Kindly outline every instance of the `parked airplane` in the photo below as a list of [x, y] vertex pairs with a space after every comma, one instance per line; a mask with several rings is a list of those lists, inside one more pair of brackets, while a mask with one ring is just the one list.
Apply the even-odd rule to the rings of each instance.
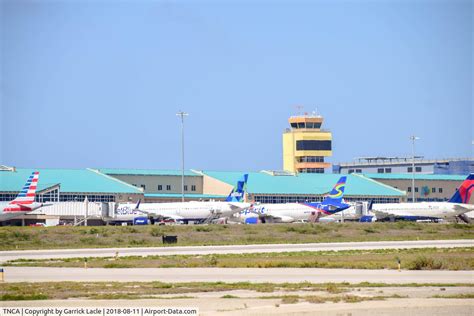
[[[245, 174], [237, 183], [225, 201], [217, 201], [203, 202], [199, 201], [164, 203], [138, 203], [134, 210], [148, 215], [151, 217], [162, 220], [171, 219], [177, 221], [181, 221], [186, 223], [190, 221], [202, 221], [215, 219], [223, 217], [228, 217], [235, 213], [239, 212], [251, 205], [243, 202], [248, 178], [248, 174]], [[117, 212], [121, 212], [124, 207], [130, 208], [130, 205], [125, 204], [118, 207]]]
[[373, 204], [372, 211], [378, 219], [389, 217], [403, 218], [408, 220], [412, 220], [433, 219], [431, 220], [454, 218], [474, 210], [474, 205], [468, 204], [472, 193], [474, 189], [474, 174], [470, 174], [464, 181], [448, 202], [430, 202], [408, 203], [399, 203]]
[[38, 180], [39, 178], [39, 172], [36, 171], [31, 174], [21, 191], [18, 195], [13, 201], [0, 205], [0, 221], [8, 220], [31, 212], [43, 206], [49, 205], [47, 204], [35, 202], [35, 198]]
[[271, 204], [266, 204], [254, 205], [245, 212], [257, 214], [262, 223], [278, 223], [276, 222], [287, 223], [304, 220], [307, 221], [319, 221], [320, 218], [325, 216], [334, 214], [350, 207], [350, 205], [343, 202], [342, 200], [344, 192], [346, 180], [346, 176], [342, 176], [326, 198], [321, 202], [295, 203]]

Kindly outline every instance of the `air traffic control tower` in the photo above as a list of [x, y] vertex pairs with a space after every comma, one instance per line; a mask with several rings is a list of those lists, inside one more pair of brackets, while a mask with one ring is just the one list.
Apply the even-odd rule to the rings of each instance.
[[326, 130], [322, 130], [321, 126], [324, 120], [322, 116], [314, 114], [310, 115], [306, 115], [290, 116], [289, 121], [291, 128], [286, 129], [283, 135], [283, 168], [287, 171], [297, 173], [324, 173], [324, 168], [330, 168], [331, 164], [324, 161], [326, 157], [332, 156], [332, 133]]

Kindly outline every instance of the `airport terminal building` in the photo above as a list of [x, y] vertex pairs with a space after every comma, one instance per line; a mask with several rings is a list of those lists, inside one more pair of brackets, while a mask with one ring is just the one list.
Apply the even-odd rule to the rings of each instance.
[[[118, 203], [157, 202], [181, 202], [181, 170], [141, 169], [52, 169], [18, 168], [3, 166], [0, 170], [0, 201], [7, 202], [13, 200], [32, 171], [40, 171], [36, 200], [40, 202], [49, 202], [54, 204], [22, 217], [26, 224], [45, 219], [67, 220], [76, 222], [78, 218], [88, 217], [98, 221], [106, 222], [114, 219]], [[257, 172], [186, 170], [184, 177], [185, 201], [194, 201], [225, 200], [237, 182], [246, 172], [248, 176], [246, 201], [264, 203], [282, 203], [320, 201], [325, 197], [342, 175], [341, 174], [299, 173], [265, 170]], [[353, 173], [347, 175], [344, 199], [349, 202], [358, 202], [391, 203], [411, 201], [411, 178], [405, 174], [363, 174]], [[442, 175], [417, 175], [415, 189], [418, 201], [443, 201], [449, 199], [466, 176]]]
[[413, 171], [413, 157], [381, 157], [365, 157], [356, 159], [356, 161], [348, 163], [342, 163], [333, 165], [333, 173], [344, 174], [360, 173], [381, 174], [403, 173], [428, 174], [461, 175], [466, 175], [474, 172], [474, 158], [460, 158], [438, 159], [423, 159], [423, 157], [415, 157], [414, 163], [415, 167]]
[[[446, 201], [451, 197], [462, 182], [470, 173], [474, 173], [474, 158], [458, 158], [425, 160], [420, 157], [415, 157], [413, 169], [413, 158], [409, 157], [367, 157], [358, 159], [355, 162], [333, 165], [333, 172], [339, 174], [360, 174], [390, 186], [407, 192], [407, 202], [412, 202], [412, 190], [414, 190], [416, 202], [429, 201]], [[412, 188], [412, 180], [414, 177], [415, 183], [414, 188]]]

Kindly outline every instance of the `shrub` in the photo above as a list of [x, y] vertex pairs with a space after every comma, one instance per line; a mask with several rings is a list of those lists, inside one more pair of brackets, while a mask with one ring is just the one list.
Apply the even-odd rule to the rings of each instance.
[[329, 293], [335, 294], [344, 292], [344, 289], [342, 289], [335, 284], [333, 283], [329, 283], [326, 288], [326, 291]]
[[142, 239], [132, 239], [128, 242], [132, 245], [141, 245], [146, 244], [146, 240]]
[[423, 256], [419, 256], [413, 261], [408, 264], [408, 269], [411, 270], [436, 270], [441, 269], [443, 265], [442, 262], [437, 261], [432, 258], [427, 257]]
[[196, 228], [195, 226], [195, 231], [198, 232], [211, 232], [213, 229], [209, 226], [197, 226]]
[[216, 266], [218, 262], [217, 258], [214, 256], [210, 256], [209, 260], [209, 264], [213, 266]]
[[232, 295], [226, 294], [228, 295], [224, 295], [220, 298], [227, 298], [225, 299], [232, 298], [240, 298], [237, 296]]
[[30, 234], [17, 231], [14, 231], [12, 234], [15, 239], [25, 241], [30, 240], [31, 237]]
[[283, 298], [282, 296], [281, 304], [293, 304], [298, 303], [299, 299], [298, 296], [284, 296]]
[[380, 232], [375, 229], [371, 227], [368, 227], [363, 230], [367, 233], [377, 233]]
[[123, 263], [110, 263], [103, 266], [105, 268], [131, 268], [131, 266]]
[[90, 237], [84, 237], [79, 239], [81, 243], [86, 244], [95, 244], [96, 242], [96, 238]]
[[5, 294], [1, 296], [0, 295], [0, 300], [3, 301], [8, 301], [27, 300], [47, 300], [48, 298], [48, 296], [47, 295], [39, 294], [23, 295]]
[[88, 233], [91, 234], [98, 234], [99, 232], [100, 231], [96, 228], [91, 228]]
[[152, 287], [154, 288], [158, 288], [163, 289], [172, 288], [173, 286], [173, 284], [167, 283], [157, 282], [153, 282]]
[[163, 236], [163, 234], [160, 228], [156, 227], [153, 227], [150, 232], [151, 236], [155, 237], [159, 237]]

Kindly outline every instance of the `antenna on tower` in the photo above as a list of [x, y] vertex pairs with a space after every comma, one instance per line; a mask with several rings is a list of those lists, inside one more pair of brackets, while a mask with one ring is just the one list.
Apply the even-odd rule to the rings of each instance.
[[295, 107], [297, 111], [297, 115], [302, 115], [304, 107], [303, 105], [296, 105], [293, 107]]

